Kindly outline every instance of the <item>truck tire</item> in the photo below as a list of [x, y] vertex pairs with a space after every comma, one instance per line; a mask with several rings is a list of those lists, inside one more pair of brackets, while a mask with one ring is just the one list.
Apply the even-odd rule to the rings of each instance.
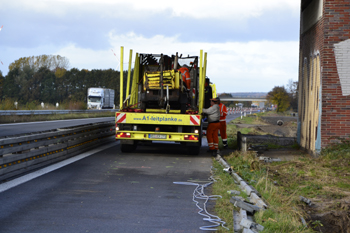
[[186, 112], [186, 108], [187, 110], [186, 105], [187, 104], [181, 104], [181, 108], [180, 112], [181, 114], [185, 114]]
[[121, 152], [126, 153], [132, 152], [133, 151], [137, 148], [137, 145], [136, 144], [130, 145], [132, 144], [121, 144]]
[[145, 102], [141, 102], [141, 106], [140, 106], [143, 111], [145, 112], [146, 110], [146, 103]]
[[199, 145], [197, 146], [188, 146], [187, 149], [189, 155], [198, 155], [200, 151], [201, 146]]

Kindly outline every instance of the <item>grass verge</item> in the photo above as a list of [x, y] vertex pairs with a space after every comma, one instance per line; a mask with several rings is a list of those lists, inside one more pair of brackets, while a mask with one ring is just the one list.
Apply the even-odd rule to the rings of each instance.
[[[257, 190], [262, 196], [262, 198], [268, 206], [267, 210], [259, 212], [254, 215], [255, 221], [265, 227], [264, 232], [338, 232], [337, 228], [344, 230], [350, 230], [348, 213], [350, 209], [350, 138], [346, 140], [342, 139], [340, 144], [336, 144], [324, 149], [319, 157], [315, 158], [305, 154], [292, 161], [288, 161], [269, 163], [261, 163], [253, 152], [243, 154], [237, 151], [223, 157], [243, 179]], [[223, 167], [214, 159], [214, 166], [216, 170], [215, 176], [217, 181], [213, 185], [212, 194], [221, 195], [222, 199], [217, 199], [215, 210], [218, 216], [228, 223], [228, 228], [233, 229], [233, 214], [232, 212], [235, 207], [230, 202], [231, 195], [226, 192], [229, 190], [240, 190], [229, 174], [223, 171]], [[233, 125], [228, 124], [230, 130], [229, 139], [229, 147], [235, 148], [235, 139], [237, 128]], [[314, 205], [310, 207], [300, 200], [300, 196], [306, 197], [312, 201]], [[305, 228], [301, 221], [302, 216], [307, 222], [309, 228]], [[223, 227], [217, 232], [227, 232]], [[240, 196], [247, 197], [242, 191]], [[274, 148], [272, 144], [270, 148]]]

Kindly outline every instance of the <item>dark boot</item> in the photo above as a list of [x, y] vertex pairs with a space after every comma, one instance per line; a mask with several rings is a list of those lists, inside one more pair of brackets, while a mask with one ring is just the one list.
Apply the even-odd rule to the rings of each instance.
[[217, 150], [212, 150], [212, 156], [215, 157], [217, 156]]

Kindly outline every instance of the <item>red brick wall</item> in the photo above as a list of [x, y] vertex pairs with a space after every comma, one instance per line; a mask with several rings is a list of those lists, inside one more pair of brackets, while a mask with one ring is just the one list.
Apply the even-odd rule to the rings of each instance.
[[344, 138], [350, 136], [350, 96], [343, 96], [342, 93], [340, 81], [337, 69], [334, 51], [334, 44], [341, 42], [350, 38], [350, 0], [344, 1], [324, 0], [323, 21], [324, 41], [321, 49], [322, 81], [322, 101], [321, 138], [321, 146], [325, 148], [329, 143], [338, 141], [336, 139], [332, 139], [332, 137], [340, 137]]

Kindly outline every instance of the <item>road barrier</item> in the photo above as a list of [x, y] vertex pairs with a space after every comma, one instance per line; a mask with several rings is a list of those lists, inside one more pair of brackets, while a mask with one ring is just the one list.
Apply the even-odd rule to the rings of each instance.
[[252, 214], [257, 211], [264, 210], [268, 208], [267, 204], [262, 200], [260, 195], [257, 190], [244, 181], [242, 177], [241, 177], [232, 169], [231, 165], [226, 162], [220, 155], [217, 155], [216, 160], [224, 167], [224, 171], [230, 174], [235, 181], [236, 185], [237, 183], [243, 192], [244, 191], [250, 198], [251, 205], [243, 200], [240, 200], [240, 197], [234, 196], [231, 197], [230, 202], [235, 206], [240, 208], [240, 212], [238, 214], [234, 209], [233, 213], [234, 221], [234, 232], [246, 232], [248, 233], [253, 232], [257, 232], [262, 231], [264, 227], [260, 225], [255, 223], [249, 219], [246, 212], [251, 212]]
[[0, 110], [0, 114], [1, 116], [10, 115], [44, 115], [59, 114], [63, 114], [82, 113], [87, 113], [106, 112], [116, 112], [120, 110], [118, 109], [104, 109], [100, 110]]
[[3, 181], [9, 178], [14, 177], [68, 158], [81, 153], [99, 145], [109, 142], [115, 141], [115, 124], [113, 120], [108, 122], [105, 122], [58, 129], [36, 133], [0, 138], [0, 181]]

